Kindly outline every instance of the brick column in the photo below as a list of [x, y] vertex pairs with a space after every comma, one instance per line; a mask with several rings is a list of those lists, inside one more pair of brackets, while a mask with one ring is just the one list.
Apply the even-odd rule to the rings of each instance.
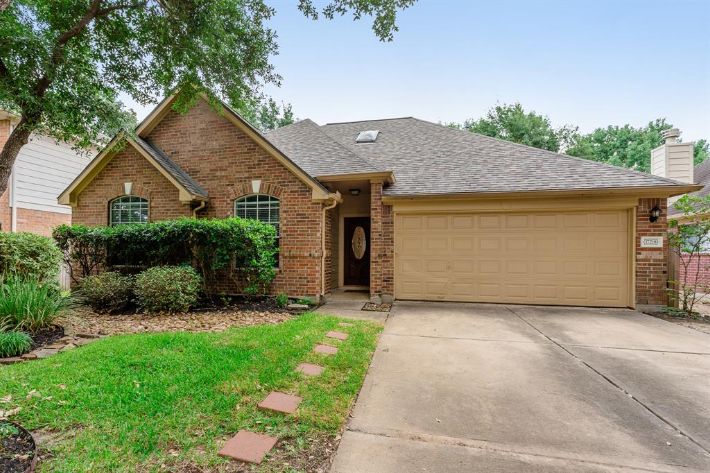
[[[667, 301], [668, 262], [669, 252], [667, 233], [667, 200], [663, 198], [640, 199], [636, 214], [636, 232], [635, 239], [636, 261], [636, 302], [640, 305], [665, 305]], [[663, 248], [640, 248], [640, 239], [644, 236], [663, 236]], [[655, 206], [661, 209], [661, 215], [656, 222], [649, 222], [649, 212]]]
[[370, 295], [373, 302], [381, 303], [382, 285], [382, 268], [383, 234], [382, 207], [382, 196], [383, 182], [371, 182], [370, 225], [370, 243], [371, 247], [370, 254]]

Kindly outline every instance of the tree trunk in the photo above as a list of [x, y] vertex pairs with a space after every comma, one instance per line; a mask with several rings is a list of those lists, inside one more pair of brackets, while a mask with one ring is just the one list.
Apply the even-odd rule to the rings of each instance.
[[23, 116], [8, 138], [0, 153], [0, 195], [4, 194], [7, 188], [10, 175], [15, 161], [21, 149], [28, 141], [34, 127], [28, 123], [28, 120]]

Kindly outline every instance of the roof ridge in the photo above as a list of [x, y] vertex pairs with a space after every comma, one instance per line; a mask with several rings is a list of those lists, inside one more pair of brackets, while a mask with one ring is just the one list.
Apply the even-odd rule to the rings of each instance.
[[449, 127], [439, 123], [435, 123], [414, 117], [411, 117], [415, 120], [431, 125], [443, 128], [452, 132], [458, 132], [467, 133], [485, 139], [527, 149], [533, 149], [557, 157], [587, 163], [592, 163], [607, 168], [637, 176], [650, 177], [675, 185], [685, 185], [685, 183], [671, 179], [644, 172], [622, 167], [616, 166], [603, 162], [552, 151], [506, 140], [500, 138], [492, 137], [464, 129], [457, 129]]
[[390, 121], [394, 120], [413, 119], [417, 118], [410, 116], [402, 116], [404, 117], [399, 117], [383, 118], [377, 119], [359, 120], [339, 122], [329, 122], [322, 126], [336, 125], [349, 124], [369, 122], [380, 121]]

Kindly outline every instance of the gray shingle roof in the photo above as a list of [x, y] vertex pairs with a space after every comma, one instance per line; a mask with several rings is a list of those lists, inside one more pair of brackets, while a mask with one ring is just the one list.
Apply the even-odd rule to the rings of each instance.
[[158, 163], [165, 170], [189, 192], [194, 195], [207, 198], [208, 194], [207, 191], [172, 160], [167, 154], [154, 144], [142, 138], [136, 136], [132, 138], [137, 144], [154, 158]]
[[307, 173], [315, 177], [320, 176], [375, 172], [380, 170], [328, 136], [318, 125], [309, 119], [290, 125], [270, 131], [265, 134], [266, 138]]
[[[564, 155], [443, 126], [413, 118], [392, 119], [328, 124], [320, 127], [326, 134], [378, 169], [393, 171], [397, 182], [384, 191], [390, 195], [431, 195], [447, 193], [490, 193], [550, 190], [582, 190], [637, 187], [676, 186], [683, 184], [672, 180], [579, 158]], [[380, 130], [376, 143], [356, 143], [355, 138], [362, 130]]]

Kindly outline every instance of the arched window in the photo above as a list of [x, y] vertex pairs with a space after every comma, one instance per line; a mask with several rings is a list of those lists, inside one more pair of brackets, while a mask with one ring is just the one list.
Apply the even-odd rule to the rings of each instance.
[[109, 221], [110, 225], [114, 225], [142, 223], [148, 223], [149, 207], [148, 200], [140, 197], [128, 195], [113, 200], [110, 204]]
[[256, 194], [238, 198], [235, 202], [235, 216], [242, 218], [257, 219], [265, 223], [269, 223], [275, 227], [277, 235], [280, 235], [280, 201], [275, 197], [262, 194]]
[[270, 224], [275, 227], [277, 237], [277, 253], [275, 256], [275, 267], [279, 266], [280, 255], [278, 250], [280, 247], [280, 203], [278, 198], [264, 194], [254, 194], [236, 199], [234, 205], [234, 212], [235, 216], [242, 218], [256, 219], [262, 222]]

